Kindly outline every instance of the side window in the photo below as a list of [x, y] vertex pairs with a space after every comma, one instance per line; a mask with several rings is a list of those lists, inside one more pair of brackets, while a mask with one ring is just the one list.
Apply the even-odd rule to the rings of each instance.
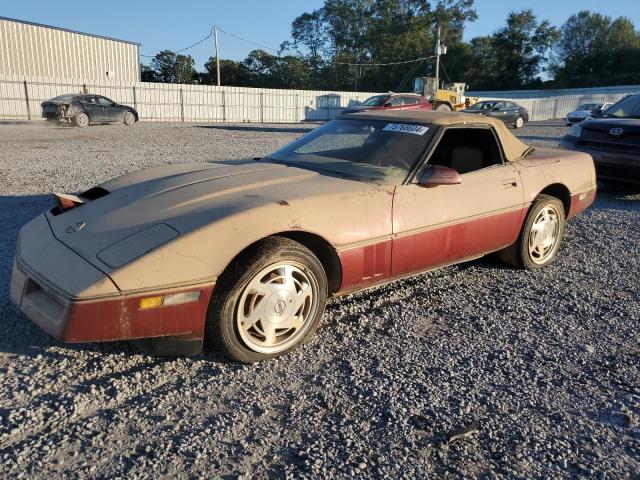
[[428, 164], [440, 165], [452, 168], [462, 174], [468, 173], [495, 165], [502, 164], [502, 158], [496, 138], [491, 129], [487, 128], [449, 128], [444, 133], [428, 161]]
[[496, 109], [500, 110], [504, 110], [507, 108], [505, 102], [497, 102], [494, 106], [493, 108]]
[[388, 103], [392, 106], [399, 106], [403, 104], [403, 97], [399, 96], [394, 96], [393, 98], [392, 96]]
[[95, 104], [97, 103], [95, 97], [93, 96], [84, 96], [86, 97], [81, 97], [81, 102], [87, 104]]
[[95, 98], [97, 98], [99, 104], [103, 106], [112, 106], [113, 104], [113, 102], [105, 97], [99, 96]]
[[404, 102], [404, 104], [407, 105], [417, 104], [419, 101], [420, 100], [416, 97], [405, 96], [404, 98], [403, 96]]

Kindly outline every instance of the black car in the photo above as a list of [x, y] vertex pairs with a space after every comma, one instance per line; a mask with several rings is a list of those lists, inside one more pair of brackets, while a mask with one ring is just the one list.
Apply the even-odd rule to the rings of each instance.
[[640, 184], [640, 94], [634, 94], [624, 98], [607, 109], [599, 116], [571, 126], [566, 136], [561, 139], [560, 144], [564, 148], [588, 153], [593, 157], [598, 178], [634, 183]]
[[515, 128], [520, 128], [529, 121], [529, 115], [528, 110], [515, 102], [500, 100], [491, 100], [489, 101], [481, 101], [471, 105], [470, 107], [461, 111], [468, 113], [478, 114], [502, 120], [506, 125], [511, 125]]
[[137, 111], [133, 108], [126, 105], [120, 105], [103, 96], [87, 94], [59, 95], [58, 96], [41, 104], [43, 118], [52, 121], [61, 121], [74, 124], [79, 127], [84, 127], [90, 124], [121, 122], [127, 125], [133, 125], [139, 118]]

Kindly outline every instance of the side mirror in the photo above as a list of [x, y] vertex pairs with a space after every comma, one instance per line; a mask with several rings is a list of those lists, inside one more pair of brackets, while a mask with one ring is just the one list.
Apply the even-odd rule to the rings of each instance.
[[386, 107], [390, 107], [393, 105], [389, 102], [386, 103], [382, 106]]
[[449, 167], [438, 165], [427, 165], [417, 176], [417, 182], [420, 186], [427, 187], [433, 187], [441, 185], [455, 185], [461, 183], [461, 177], [459, 172]]

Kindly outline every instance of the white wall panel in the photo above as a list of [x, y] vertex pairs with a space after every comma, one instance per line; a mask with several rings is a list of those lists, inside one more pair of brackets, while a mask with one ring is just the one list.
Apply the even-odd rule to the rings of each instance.
[[[130, 105], [137, 109], [142, 121], [240, 122], [291, 123], [303, 121], [323, 121], [336, 117], [345, 107], [361, 101], [375, 93], [369, 92], [342, 92], [268, 89], [134, 82], [105, 81], [101, 82], [43, 78], [34, 76], [4, 75], [0, 74], [0, 119], [27, 119], [29, 115], [25, 94], [25, 80], [27, 85], [31, 119], [41, 119], [40, 103], [55, 96], [67, 93], [81, 93], [85, 91], [106, 96], [119, 103]], [[630, 93], [640, 93], [640, 86], [606, 87], [600, 89], [584, 89], [553, 91], [551, 96], [548, 91], [520, 92], [469, 92], [470, 95], [488, 99], [500, 98], [513, 100], [529, 109], [531, 120], [544, 120], [561, 118], [580, 104], [593, 101], [614, 102]]]

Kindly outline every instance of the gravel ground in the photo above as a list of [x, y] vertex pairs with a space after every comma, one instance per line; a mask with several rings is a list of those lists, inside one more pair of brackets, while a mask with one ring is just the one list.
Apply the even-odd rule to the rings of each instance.
[[[539, 272], [509, 269], [489, 258], [451, 267], [332, 301], [313, 341], [289, 356], [249, 367], [229, 363], [212, 350], [186, 359], [159, 359], [143, 355], [125, 343], [67, 346], [54, 342], [17, 312], [7, 296], [17, 229], [51, 204], [50, 191], [77, 191], [126, 172], [170, 162], [236, 159], [263, 155], [307, 131], [311, 125], [245, 125], [139, 124], [131, 128], [118, 125], [81, 129], [0, 123], [0, 401], [0, 478], [271, 478], [276, 477], [479, 478], [640, 478], [640, 193], [619, 188], [601, 189], [593, 207], [569, 223], [557, 262]], [[533, 145], [555, 145], [566, 128], [556, 122], [532, 123], [516, 133]]]

